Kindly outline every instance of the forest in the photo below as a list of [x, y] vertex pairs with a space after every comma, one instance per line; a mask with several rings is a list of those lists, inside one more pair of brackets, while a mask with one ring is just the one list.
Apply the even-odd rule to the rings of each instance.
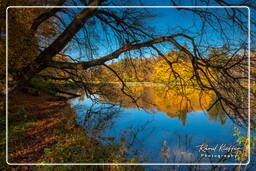
[[[224, 0], [208, 1], [200, 0], [182, 1], [176, 0], [153, 2], [136, 0], [132, 1], [92, 0], [32, 0], [28, 1], [16, 0], [0, 0], [1, 7], [0, 32], [0, 60], [1, 113], [0, 170], [19, 169], [63, 169], [59, 166], [46, 166], [50, 163], [87, 163], [86, 166], [67, 166], [65, 170], [94, 169], [89, 163], [193, 163], [238, 163], [244, 165], [204, 167], [213, 170], [217, 167], [221, 169], [253, 169], [256, 160], [255, 151], [255, 124], [256, 102], [255, 98], [256, 68], [255, 48], [256, 4], [250, 0], [229, 2]], [[238, 145], [243, 150], [235, 153], [237, 159], [201, 159], [194, 146], [203, 142]], [[117, 169], [146, 170], [150, 168], [138, 165], [123, 166], [117, 165], [95, 166], [96, 168], [110, 170]], [[46, 163], [45, 166], [18, 166], [22, 163]], [[198, 170], [205, 166], [187, 165], [184, 170]], [[250, 157], [251, 164], [245, 166]]]
[[[124, 58], [119, 61], [121, 62], [113, 62], [107, 65], [117, 72], [117, 73], [124, 82], [144, 82], [161, 83], [165, 85], [171, 85], [180, 84], [185, 85], [190, 83], [192, 85], [196, 85], [196, 79], [193, 79], [193, 67], [190, 62], [188, 55], [179, 50], [172, 50], [164, 55], [166, 59], [172, 63], [172, 68], [168, 64], [161, 56], [158, 56], [138, 59], [136, 58]], [[92, 71], [88, 71], [86, 77], [90, 77], [92, 80], [101, 82], [107, 80], [110, 82], [120, 82], [120, 80], [116, 77], [114, 73], [105, 66], [100, 66], [97, 68], [93, 68]], [[228, 50], [225, 46], [217, 49], [211, 49], [209, 52], [208, 58], [212, 60], [218, 60], [217, 58], [221, 57], [224, 62], [224, 59], [228, 60], [230, 57], [228, 54]], [[182, 77], [182, 82], [177, 81], [175, 73], [176, 72]], [[174, 72], [168, 72], [171, 68]], [[182, 46], [186, 48], [186, 43]], [[206, 68], [203, 69], [206, 70]]]

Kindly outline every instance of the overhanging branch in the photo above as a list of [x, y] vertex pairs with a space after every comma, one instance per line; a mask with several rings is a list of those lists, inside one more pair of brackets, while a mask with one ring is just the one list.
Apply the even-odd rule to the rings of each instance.
[[[84, 62], [73, 63], [69, 62], [61, 62], [53, 61], [49, 62], [48, 66], [51, 67], [53, 67], [61, 69], [77, 69], [75, 68], [87, 69], [94, 66], [102, 65], [106, 62], [119, 57], [122, 53], [133, 50], [142, 49], [140, 48], [148, 47], [152, 48], [152, 45], [164, 42], [170, 42], [176, 46], [178, 48], [186, 53], [191, 59], [196, 58], [196, 56], [192, 54], [189, 50], [185, 48], [181, 45], [174, 39], [177, 37], [184, 37], [192, 41], [192, 44], [194, 44], [193, 40], [194, 39], [184, 34], [175, 34], [173, 35], [164, 37], [160, 37], [155, 39], [140, 43], [135, 44], [129, 43], [123, 46], [117, 50], [112, 53], [102, 57], [98, 59], [93, 60]], [[195, 49], [194, 52], [196, 52]]]

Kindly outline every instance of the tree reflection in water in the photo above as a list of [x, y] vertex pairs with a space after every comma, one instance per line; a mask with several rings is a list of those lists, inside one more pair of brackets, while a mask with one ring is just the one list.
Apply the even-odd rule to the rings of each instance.
[[222, 124], [225, 124], [225, 119], [228, 115], [223, 110], [219, 103], [212, 105], [214, 101], [214, 94], [212, 91], [195, 89], [195, 88], [187, 86], [182, 88], [182, 90], [178, 88], [170, 88], [161, 86], [151, 87], [144, 86], [136, 87], [129, 87], [129, 92], [136, 100], [136, 105], [132, 99], [121, 92], [119, 87], [112, 86], [114, 87], [104, 89], [105, 93], [99, 96], [100, 100], [107, 103], [115, 104], [119, 104], [122, 108], [129, 109], [140, 107], [140, 108], [152, 113], [159, 112], [163, 112], [167, 114], [171, 118], [178, 117], [184, 127], [186, 123], [187, 114], [191, 112], [200, 111], [207, 111], [210, 121], [218, 121]]
[[[120, 106], [115, 104], [100, 102], [97, 98], [99, 97], [94, 96], [90, 96], [91, 102], [89, 106], [81, 104], [75, 105], [74, 108], [76, 108], [77, 112], [79, 112], [79, 116], [77, 116], [77, 122], [81, 125], [82, 125], [86, 132], [89, 136], [97, 137], [103, 139], [105, 138], [98, 135], [101, 134], [103, 130], [111, 128], [114, 122], [114, 118], [117, 117], [118, 114], [121, 110]], [[82, 96], [80, 100], [80, 101], [84, 100], [85, 96]]]
[[[111, 142], [120, 144], [120, 153], [130, 158], [135, 158], [140, 162], [153, 162], [167, 163], [198, 162], [216, 162], [216, 160], [212, 161], [206, 161], [198, 154], [198, 150], [193, 146], [198, 142], [198, 138], [194, 136], [194, 132], [199, 130], [191, 130], [192, 134], [172, 131], [172, 129], [166, 131], [169, 133], [165, 135], [164, 131], [159, 130], [167, 128], [160, 125], [154, 125], [154, 119], [150, 120], [144, 119], [146, 120], [139, 121], [139, 124], [132, 122], [121, 128], [117, 127], [119, 133], [111, 133], [111, 129], [119, 122], [118, 118], [123, 111], [130, 110], [135, 111], [135, 118], [140, 116], [140, 108], [153, 116], [160, 113], [164, 113], [172, 120], [176, 118], [185, 129], [189, 116], [204, 112], [208, 119], [208, 121], [213, 121], [218, 122], [224, 126], [228, 119], [226, 114], [218, 103], [213, 104], [214, 98], [214, 94], [210, 91], [204, 91], [189, 87], [183, 87], [182, 91], [178, 89], [169, 89], [163, 86], [149, 87], [143, 86], [131, 87], [127, 90], [136, 100], [136, 105], [133, 100], [121, 92], [119, 86], [106, 86], [101, 88], [101, 93], [81, 97], [79, 102], [74, 106], [81, 117], [76, 120], [84, 127], [87, 134], [104, 142]], [[152, 151], [148, 145], [152, 141], [158, 141], [153, 148]], [[149, 138], [150, 137], [157, 137], [158, 131], [162, 132], [159, 139]], [[201, 143], [208, 142], [200, 139], [199, 142]], [[123, 119], [128, 116], [122, 115], [121, 120]], [[84, 98], [88, 98], [86, 104]], [[173, 125], [168, 126], [173, 128]], [[229, 136], [232, 137], [232, 132]]]

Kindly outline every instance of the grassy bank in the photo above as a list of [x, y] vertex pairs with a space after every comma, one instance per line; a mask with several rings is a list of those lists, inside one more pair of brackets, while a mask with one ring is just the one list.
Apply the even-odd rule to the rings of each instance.
[[[133, 81], [135, 82], [123, 82], [128, 86], [139, 86], [154, 87], [160, 87], [165, 86], [165, 85], [161, 83], [147, 82], [139, 82]], [[92, 82], [87, 82], [87, 84], [92, 85], [107, 85], [118, 86], [122, 86], [122, 82], [106, 82], [94, 81], [90, 81]]]
[[[96, 140], [85, 135], [84, 130], [75, 123], [75, 114], [72, 108], [63, 101], [44, 93], [37, 96], [33, 96], [19, 92], [9, 98], [9, 136], [8, 140], [9, 144], [9, 163], [15, 163], [33, 162], [38, 163], [66, 163], [70, 162], [77, 163], [104, 163], [134, 162], [134, 159], [127, 160], [120, 151], [118, 144], [102, 144]], [[91, 170], [96, 168], [102, 170], [116, 170], [117, 168], [120, 170], [140, 170], [143, 169], [135, 166], [124, 167], [111, 166], [34, 166], [30, 169], [38, 169], [51, 170], [55, 169], [62, 170], [82, 170], [87, 169]], [[8, 170], [11, 168], [5, 164], [5, 154], [2, 149], [5, 149], [5, 139], [1, 139], [0, 148], [1, 146], [1, 166], [0, 170]], [[1, 129], [0, 136], [4, 138], [5, 136], [5, 129]], [[1, 116], [1, 126], [5, 121]], [[22, 169], [19, 167], [11, 167], [15, 169]]]

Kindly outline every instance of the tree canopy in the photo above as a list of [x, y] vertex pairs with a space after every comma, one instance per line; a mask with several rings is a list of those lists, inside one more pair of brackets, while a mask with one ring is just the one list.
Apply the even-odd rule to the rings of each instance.
[[[248, 10], [244, 8], [225, 8], [216, 10], [209, 8], [186, 8], [182, 7], [172, 8], [173, 12], [196, 16], [198, 25], [202, 28], [195, 30], [196, 26], [190, 29], [174, 24], [174, 28], [169, 28], [165, 31], [160, 32], [154, 20], [157, 16], [157, 11], [143, 8], [101, 8], [97, 6], [130, 5], [130, 2], [103, 0], [87, 0], [75, 1], [71, 0], [39, 1], [35, 0], [26, 2], [17, 0], [1, 2], [1, 13], [7, 6], [16, 5], [48, 5], [48, 8], [21, 8], [11, 7], [7, 8], [8, 18], [7, 32], [4, 32], [4, 21], [1, 17], [1, 56], [4, 57], [4, 40], [8, 32], [8, 87], [10, 92], [30, 84], [31, 80], [39, 77], [51, 82], [62, 81], [76, 83], [90, 94], [91, 88], [87, 83], [94, 80], [112, 77], [114, 81], [119, 81], [123, 84], [122, 89], [125, 93], [126, 81], [151, 81], [168, 84], [179, 83], [183, 85], [190, 84], [198, 88], [213, 91], [218, 98], [215, 103], [220, 103], [227, 113], [239, 113], [246, 122], [248, 105], [244, 102], [248, 100], [248, 43], [246, 39], [248, 34], [248, 26], [247, 22]], [[245, 1], [230, 3], [222, 0], [212, 2], [200, 1], [189, 4], [226, 6], [237, 5], [247, 5], [254, 9], [255, 5], [252, 1]], [[91, 8], [67, 8], [62, 6], [78, 5], [89, 6]], [[185, 3], [172, 0], [168, 5], [179, 6]], [[1, 74], [2, 86], [4, 82], [5, 70], [1, 68]], [[237, 32], [238, 38], [231, 34], [231, 26]], [[255, 26], [254, 17], [250, 23]], [[166, 49], [173, 51], [166, 55]], [[253, 29], [250, 34], [254, 37], [255, 33]], [[57, 5], [57, 8], [51, 8], [50, 5]], [[0, 65], [4, 65], [3, 58]], [[216, 35], [215, 39], [212, 33]]]

